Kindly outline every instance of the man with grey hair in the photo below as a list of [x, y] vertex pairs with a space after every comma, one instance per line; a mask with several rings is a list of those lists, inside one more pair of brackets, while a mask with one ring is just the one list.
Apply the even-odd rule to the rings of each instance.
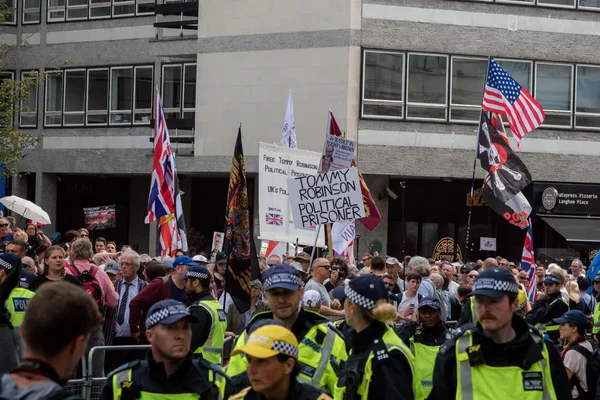
[[585, 276], [583, 269], [583, 265], [580, 259], [574, 259], [571, 264], [571, 274], [569, 277], [570, 280], [575, 280], [575, 281], [581, 276]]
[[411, 258], [408, 265], [410, 271], [419, 274], [422, 278], [421, 284], [419, 288], [418, 293], [424, 297], [435, 296], [435, 286], [429, 277], [431, 272], [431, 268], [429, 263], [427, 259], [420, 256], [416, 256]]
[[[123, 252], [120, 258], [120, 265], [122, 278], [115, 281], [114, 286], [116, 291], [119, 295], [119, 302], [116, 308], [112, 308], [106, 307], [104, 314], [103, 331], [106, 345], [139, 345], [138, 341], [132, 338], [131, 331], [129, 325], [129, 306], [132, 299], [146, 287], [148, 283], [138, 277], [137, 272], [140, 266], [141, 258], [136, 251], [129, 249]], [[108, 352], [105, 364], [107, 373], [126, 363], [140, 358], [140, 351], [124, 350]]]
[[[104, 270], [90, 263], [93, 253], [91, 242], [86, 238], [78, 238], [71, 243], [70, 250], [70, 263], [65, 267], [66, 272], [78, 278], [83, 283], [83, 277], [87, 278], [84, 287], [93, 296], [101, 311], [105, 307], [117, 307], [118, 303], [118, 295], [109, 277]], [[92, 361], [92, 376], [97, 377], [104, 377], [104, 352], [101, 351], [94, 354], [96, 355]], [[102, 327], [98, 327], [92, 334], [88, 346], [86, 357], [92, 347], [104, 345], [104, 337]]]

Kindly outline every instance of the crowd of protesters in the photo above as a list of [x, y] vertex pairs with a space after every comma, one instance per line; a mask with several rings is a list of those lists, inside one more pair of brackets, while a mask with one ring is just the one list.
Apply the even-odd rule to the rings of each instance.
[[[142, 254], [98, 236], [92, 244], [87, 229], [67, 231], [61, 244], [53, 245], [38, 226], [29, 223], [24, 230], [14, 228], [14, 222], [0, 217], [0, 299], [5, 305], [0, 316], [0, 367], [0, 398], [78, 398], [62, 388], [68, 379], [83, 375], [78, 361], [94, 347], [152, 345], [150, 353], [133, 348], [93, 352], [91, 371], [94, 377], [109, 376], [101, 398], [136, 398], [136, 391], [166, 394], [207, 393], [208, 398], [315, 398], [454, 399], [458, 393], [476, 399], [488, 377], [501, 380], [490, 389], [496, 398], [524, 394], [529, 398], [586, 399], [595, 397], [598, 375], [589, 368], [599, 362], [596, 351], [600, 327], [600, 275], [588, 279], [583, 262], [574, 259], [568, 271], [555, 264], [537, 263], [533, 278], [516, 263], [500, 257], [465, 263], [414, 256], [401, 259], [372, 252], [363, 255], [356, 266], [341, 258], [314, 258], [304, 251], [294, 255], [258, 257], [263, 278], [249, 283], [250, 302], [248, 311], [240, 312], [224, 288], [228, 256], [224, 253], [177, 254], [163, 258]], [[529, 302], [531, 290], [535, 291], [537, 301]], [[236, 341], [225, 344], [228, 337]]]

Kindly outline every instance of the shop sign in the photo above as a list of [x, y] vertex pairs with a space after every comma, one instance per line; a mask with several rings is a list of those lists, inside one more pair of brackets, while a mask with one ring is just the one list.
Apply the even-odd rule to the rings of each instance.
[[452, 261], [462, 261], [462, 253], [459, 245], [456, 246], [456, 258], [454, 253], [455, 247], [455, 243], [453, 238], [449, 237], [445, 237], [440, 239], [434, 248], [432, 258], [435, 260], [440, 260], [444, 258], [450, 259]]
[[548, 214], [587, 215], [600, 215], [600, 185], [571, 184], [551, 183], [534, 183], [534, 206], [537, 213]]

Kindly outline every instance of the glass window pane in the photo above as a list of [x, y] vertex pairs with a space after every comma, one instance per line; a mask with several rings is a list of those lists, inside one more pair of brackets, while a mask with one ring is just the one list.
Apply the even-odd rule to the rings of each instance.
[[576, 126], [578, 127], [591, 128], [600, 129], [600, 117], [588, 116], [576, 116]]
[[24, 11], [23, 21], [24, 23], [28, 23], [39, 22], [40, 20], [40, 12], [38, 11], [26, 11], [25, 13]]
[[452, 104], [471, 105], [480, 105], [482, 101], [484, 84], [488, 61], [455, 57], [452, 60]]
[[111, 9], [109, 4], [108, 6], [104, 7], [91, 7], [90, 10], [90, 18], [110, 17]]
[[20, 117], [20, 125], [23, 127], [36, 127], [37, 125], [37, 116], [34, 114], [29, 113], [25, 114], [21, 113], [23, 114]]
[[464, 110], [452, 108], [450, 112], [450, 119], [453, 121], [469, 121], [478, 122], [480, 117], [480, 110]]
[[183, 108], [188, 109], [194, 109], [196, 100], [195, 98], [196, 90], [196, 65], [185, 65], [184, 68], [185, 73], [184, 78], [185, 83], [184, 92], [184, 101]]
[[88, 110], [93, 111], [108, 111], [108, 69], [104, 70], [89, 70], [88, 73]]
[[174, 66], [164, 66], [163, 73], [163, 108], [181, 108], [181, 65], [176, 65]]
[[116, 110], [131, 110], [132, 106], [133, 68], [121, 68], [117, 69], [112, 69], [111, 82], [111, 111]]
[[385, 105], [367, 104], [363, 104], [363, 116], [387, 116], [397, 118], [403, 118], [403, 113], [404, 107], [402, 106]]
[[544, 120], [544, 126], [551, 125], [569, 127], [571, 127], [571, 116], [569, 115], [554, 115], [547, 113], [546, 112], [546, 116]]
[[77, 19], [85, 19], [87, 18], [88, 10], [87, 8], [78, 8], [76, 9], [67, 9], [67, 18], [68, 20]]
[[447, 57], [441, 56], [428, 55], [410, 54], [409, 59], [408, 81], [407, 102], [415, 103], [446, 104], [446, 98], [447, 86], [446, 82], [447, 68]]
[[403, 101], [403, 78], [404, 54], [395, 54], [371, 52], [365, 52], [364, 91], [364, 98], [376, 100], [388, 100]]
[[536, 88], [536, 97], [545, 110], [562, 110], [567, 111], [571, 110], [571, 66], [567, 65], [553, 65], [540, 63], [537, 65]]
[[499, 65], [518, 83], [529, 92], [531, 92], [531, 71], [532, 63], [528, 62], [514, 61], [496, 60]]
[[582, 7], [587, 7], [600, 8], [600, 0], [579, 0], [579, 6]]
[[541, 5], [548, 5], [567, 6], [574, 6], [575, 4], [575, 0], [538, 0], [538, 4]]
[[576, 96], [576, 112], [596, 113], [600, 113], [600, 68], [587, 66], [577, 66], [577, 79], [576, 83], [577, 87]]
[[135, 4], [130, 4], [126, 5], [115, 5], [113, 9], [113, 15], [116, 16], [134, 15], [135, 11]]
[[435, 119], [442, 120], [446, 119], [446, 108], [433, 108], [421, 107], [407, 106], [407, 117], [412, 118]]
[[56, 73], [49, 73], [46, 82], [46, 111], [51, 112], [62, 112], [62, 94], [63, 90], [62, 79], [62, 72]]
[[85, 70], [79, 70], [75, 71], [65, 71], [65, 102], [64, 111], [66, 112], [85, 111], [85, 93], [86, 89]]
[[153, 69], [150, 67], [136, 68], [135, 102], [135, 109], [152, 109], [153, 92], [152, 88], [153, 74]]
[[138, 1], [137, 4], [137, 13], [138, 15], [145, 14], [149, 14], [154, 13], [154, 2], [149, 3], [147, 2], [142, 2]]
[[22, 106], [24, 109], [24, 111], [35, 111], [37, 108], [37, 87], [35, 83], [36, 74], [31, 74], [23, 73], [22, 78], [26, 85], [28, 85], [30, 89], [28, 97], [22, 100]]
[[48, 0], [48, 4], [49, 8], [58, 7], [64, 7], [65, 5], [65, 0]]

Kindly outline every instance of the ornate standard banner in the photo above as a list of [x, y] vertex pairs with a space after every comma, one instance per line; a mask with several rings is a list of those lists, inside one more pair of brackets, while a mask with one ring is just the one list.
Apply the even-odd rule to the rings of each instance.
[[[304, 246], [312, 246], [317, 232], [317, 226], [310, 226], [299, 229], [295, 228], [288, 198], [287, 179], [316, 174], [321, 158], [319, 153], [264, 143], [260, 143], [259, 148], [259, 205], [260, 239], [291, 243], [298, 243]], [[325, 234], [322, 230], [317, 241], [317, 246], [325, 247]]]

